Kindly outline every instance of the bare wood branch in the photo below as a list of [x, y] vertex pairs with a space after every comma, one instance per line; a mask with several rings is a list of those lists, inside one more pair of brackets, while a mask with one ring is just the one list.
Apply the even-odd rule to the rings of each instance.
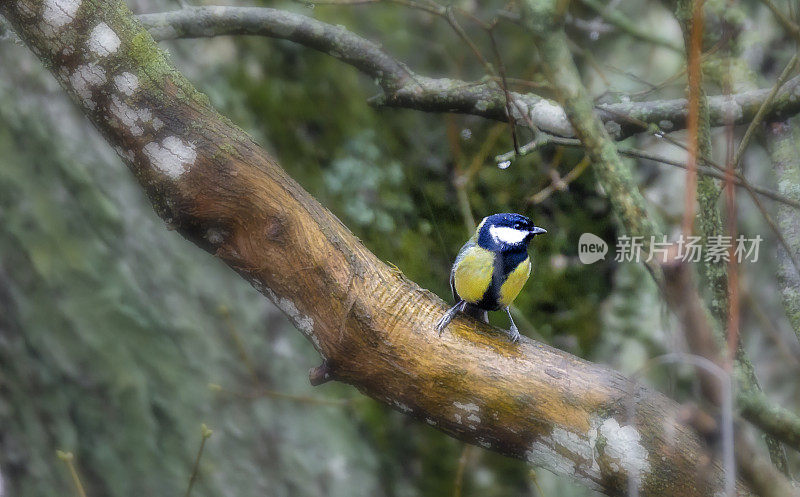
[[[722, 485], [722, 472], [715, 463], [699, 474], [695, 461], [704, 454], [703, 446], [692, 430], [680, 422], [680, 410], [674, 402], [608, 369], [527, 339], [513, 345], [487, 325], [459, 316], [441, 339], [432, 327], [445, 309], [443, 302], [376, 259], [343, 225], [288, 176], [252, 139], [222, 116], [169, 63], [121, 0], [10, 0], [0, 4], [1, 12], [128, 164], [160, 215], [182, 235], [223, 260], [281, 308], [326, 360], [322, 376], [350, 383], [366, 394], [434, 426], [452, 436], [569, 476], [611, 495], [625, 495], [630, 474], [639, 476], [642, 495], [712, 496]], [[631, 391], [638, 408], [632, 423], [628, 425], [626, 411]]]

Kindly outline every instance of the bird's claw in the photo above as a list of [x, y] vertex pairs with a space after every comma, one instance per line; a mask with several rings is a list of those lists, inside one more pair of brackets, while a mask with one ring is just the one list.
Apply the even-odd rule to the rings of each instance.
[[465, 305], [463, 301], [459, 301], [444, 314], [437, 322], [435, 326], [436, 331], [441, 335], [444, 330], [449, 324], [455, 316], [459, 311], [463, 310], [464, 306]]
[[512, 325], [510, 329], [506, 331], [509, 337], [509, 338], [512, 343], [517, 343], [519, 340], [521, 336], [516, 326]]
[[441, 335], [444, 330], [449, 323], [451, 319], [448, 319], [449, 316], [446, 313], [443, 317], [438, 320], [435, 326], [435, 328], [439, 335]]

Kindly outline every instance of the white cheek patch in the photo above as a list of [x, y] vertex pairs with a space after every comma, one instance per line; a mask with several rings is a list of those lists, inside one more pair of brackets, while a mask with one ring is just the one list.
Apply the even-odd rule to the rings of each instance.
[[529, 233], [527, 230], [519, 230], [508, 227], [504, 227], [490, 226], [489, 230], [491, 235], [496, 242], [501, 242], [506, 244], [513, 245], [521, 243]]

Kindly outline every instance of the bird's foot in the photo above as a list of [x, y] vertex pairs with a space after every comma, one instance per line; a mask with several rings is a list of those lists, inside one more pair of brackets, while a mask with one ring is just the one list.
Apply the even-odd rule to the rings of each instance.
[[441, 335], [444, 330], [449, 324], [455, 316], [457, 312], [463, 310], [464, 305], [464, 301], [460, 301], [448, 310], [437, 322], [435, 326], [436, 331]]
[[521, 336], [516, 326], [512, 324], [512, 325], [509, 330], [506, 331], [511, 342], [514, 343], [518, 342]]
[[447, 326], [450, 322], [452, 320], [453, 316], [448, 312], [440, 318], [437, 322], [435, 326], [436, 331], [441, 335], [443, 331]]

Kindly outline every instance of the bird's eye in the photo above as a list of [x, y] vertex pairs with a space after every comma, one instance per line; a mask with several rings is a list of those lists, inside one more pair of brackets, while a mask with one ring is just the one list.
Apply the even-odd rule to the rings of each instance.
[[521, 230], [522, 228], [522, 224], [518, 222], [516, 223], [514, 223], [513, 228], [517, 230]]

